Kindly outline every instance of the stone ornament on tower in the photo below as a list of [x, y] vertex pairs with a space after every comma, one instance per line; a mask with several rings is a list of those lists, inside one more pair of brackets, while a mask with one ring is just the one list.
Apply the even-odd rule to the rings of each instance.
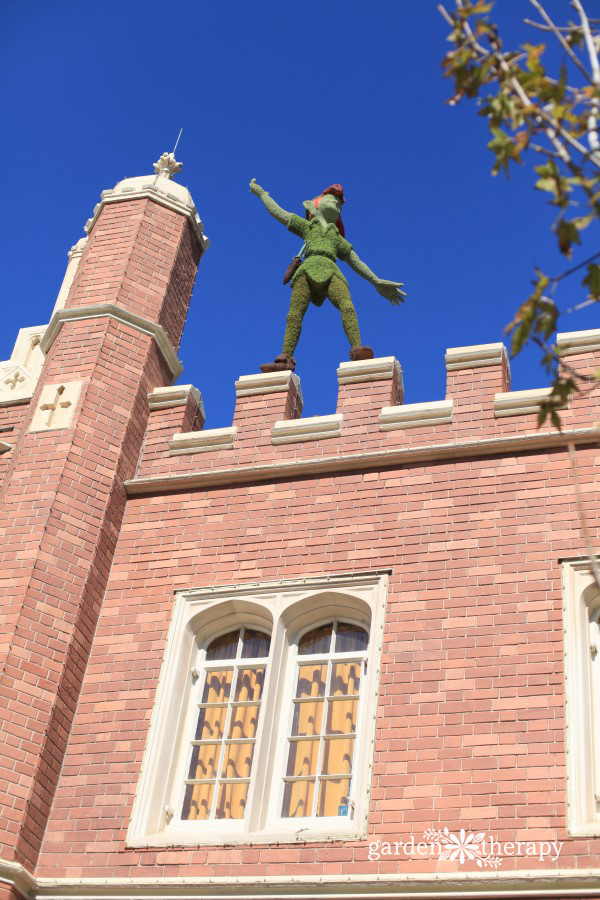
[[170, 179], [181, 171], [183, 167], [183, 163], [177, 162], [173, 153], [164, 152], [161, 156], [158, 161], [153, 164], [156, 175], [164, 176]]

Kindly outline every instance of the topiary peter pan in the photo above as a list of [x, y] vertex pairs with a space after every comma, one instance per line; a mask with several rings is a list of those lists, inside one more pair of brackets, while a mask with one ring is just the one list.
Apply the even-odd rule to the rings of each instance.
[[290, 268], [295, 270], [291, 279], [292, 293], [282, 352], [273, 362], [261, 365], [261, 371], [295, 370], [293, 354], [300, 336], [303, 318], [310, 302], [318, 306], [328, 297], [341, 314], [343, 327], [351, 346], [350, 359], [355, 360], [374, 358], [371, 347], [362, 346], [359, 327], [347, 281], [336, 263], [336, 259], [343, 259], [356, 272], [374, 285], [378, 292], [395, 305], [400, 305], [406, 295], [401, 289], [402, 284], [378, 278], [360, 259], [344, 236], [344, 230], [340, 215], [344, 197], [341, 185], [334, 184], [312, 201], [304, 201], [307, 220], [283, 210], [253, 178], [249, 188], [260, 198], [271, 215], [304, 240], [304, 247], [295, 265]]

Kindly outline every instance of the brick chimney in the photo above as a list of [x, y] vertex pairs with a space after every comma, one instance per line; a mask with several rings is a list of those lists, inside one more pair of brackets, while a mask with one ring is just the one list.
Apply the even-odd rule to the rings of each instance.
[[189, 191], [170, 179], [181, 167], [169, 153], [155, 163], [155, 174], [126, 179], [103, 195], [86, 227], [88, 239], [77, 244], [54, 313], [40, 344], [46, 359], [19, 436], [13, 447], [0, 493], [0, 858], [10, 863], [34, 866], [59, 774], [125, 504], [124, 480], [134, 475], [149, 412], [148, 393], [172, 384], [182, 371], [177, 354], [199, 261], [208, 244]]

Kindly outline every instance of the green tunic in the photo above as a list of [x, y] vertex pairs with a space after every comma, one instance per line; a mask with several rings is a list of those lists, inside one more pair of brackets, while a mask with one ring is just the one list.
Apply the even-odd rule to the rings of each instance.
[[308, 221], [292, 213], [289, 221], [288, 229], [303, 239], [306, 245], [305, 259], [295, 273], [292, 279], [292, 286], [302, 275], [306, 275], [319, 294], [325, 295], [332, 276], [338, 276], [347, 286], [347, 282], [336, 262], [337, 257], [347, 260], [352, 250], [352, 245], [341, 236], [335, 224], [328, 222], [324, 230], [320, 221], [316, 219]]

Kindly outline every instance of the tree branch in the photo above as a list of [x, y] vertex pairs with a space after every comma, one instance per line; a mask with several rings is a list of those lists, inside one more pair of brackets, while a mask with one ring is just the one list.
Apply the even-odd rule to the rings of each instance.
[[546, 23], [548, 29], [554, 34], [569, 57], [590, 84], [594, 84], [592, 78], [587, 70], [563, 36], [560, 31], [547, 13], [544, 8], [538, 0], [529, 0], [531, 4], [535, 8]]
[[[571, 4], [577, 11], [579, 15], [583, 31], [586, 48], [588, 52], [592, 74], [592, 83], [596, 88], [600, 88], [600, 65], [589, 21], [580, 0], [571, 0]], [[597, 120], [600, 109], [598, 98], [594, 97], [591, 102], [591, 111], [587, 121], [588, 135], [588, 142], [592, 150], [595, 154], [600, 148], [600, 140], [598, 134], [598, 127]], [[592, 160], [597, 163], [597, 159]]]

